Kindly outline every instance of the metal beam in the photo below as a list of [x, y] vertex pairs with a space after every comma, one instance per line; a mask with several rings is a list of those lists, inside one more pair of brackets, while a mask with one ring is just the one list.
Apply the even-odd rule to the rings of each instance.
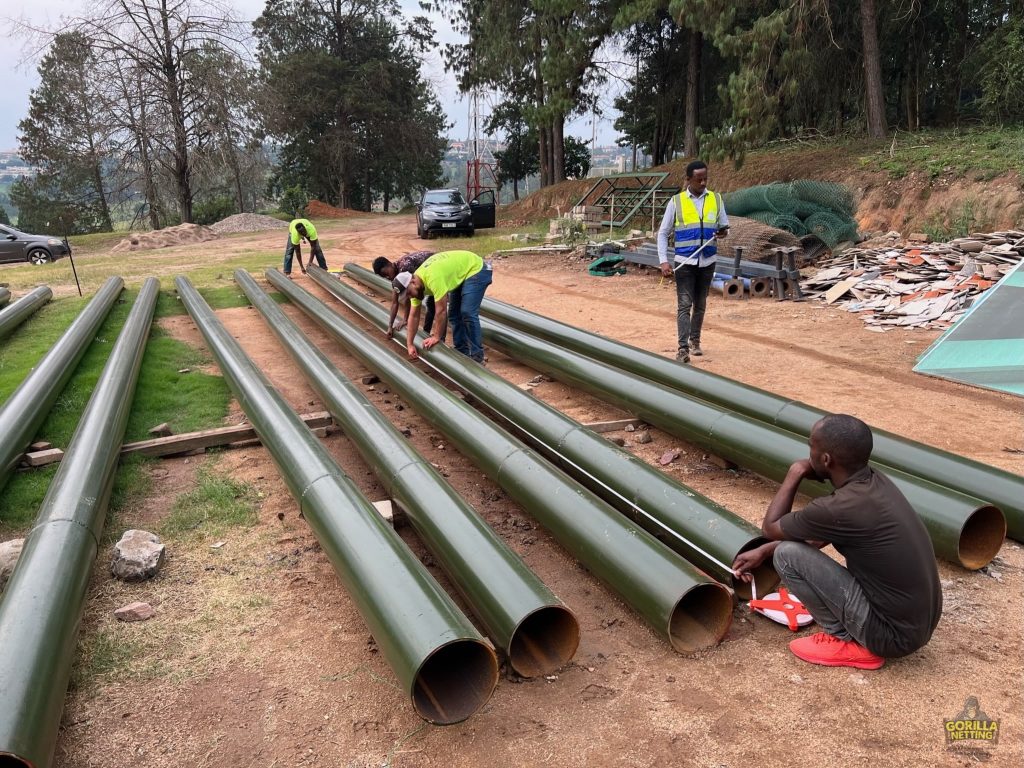
[[68, 329], [0, 408], [0, 490], [3, 486], [50, 411], [51, 407], [64, 388], [112, 307], [123, 289], [123, 280], [119, 277], [110, 277]]
[[465, 720], [487, 702], [497, 682], [498, 670], [495, 652], [397, 535], [377, 513], [367, 499], [244, 352], [185, 276], [177, 277], [175, 284], [182, 302], [205, 339], [231, 389], [272, 458], [305, 517], [419, 716], [433, 723], [448, 724]]
[[[732, 587], [743, 597], [750, 597], [750, 585], [735, 578], [730, 566], [737, 554], [765, 543], [761, 530], [687, 486], [681, 484], [552, 407], [450, 349], [438, 347], [422, 356], [423, 362], [451, 380], [511, 425], [513, 431], [544, 451], [559, 466], [691, 562]], [[385, 331], [389, 314], [382, 307], [338, 280], [324, 286], [348, 307]], [[390, 285], [369, 271], [348, 264], [346, 271], [360, 282], [387, 293]], [[770, 561], [756, 574], [758, 594], [766, 594], [779, 582]]]
[[[52, 290], [46, 286], [39, 286], [12, 304], [0, 310], [0, 339], [4, 338], [10, 334], [23, 322], [52, 298]], [[0, 308], [5, 302], [0, 301]]]
[[573, 656], [579, 643], [579, 627], [575, 617], [472, 508], [410, 444], [404, 435], [330, 362], [244, 270], [235, 271], [235, 280], [278, 338], [353, 444], [403, 510], [421, 539], [452, 580], [492, 638], [504, 650], [514, 671], [527, 678], [549, 673], [565, 665]]
[[[120, 452], [159, 289], [159, 281], [150, 277], [145, 283], [110, 354], [61, 465], [53, 478], [0, 605], [0, 690], [4, 693], [0, 712], [0, 765], [46, 768], [52, 761], [71, 669], [76, 653], [77, 638], [86, 592], [98, 548]], [[116, 278], [116, 296], [120, 291], [120, 278]]]
[[[713, 645], [721, 639], [731, 622], [732, 594], [587, 490], [574, 482], [550, 464], [388, 348], [381, 346], [352, 324], [273, 269], [267, 273], [272, 283], [380, 377], [425, 419], [446, 436], [453, 445], [541, 523], [568, 552], [617, 593], [680, 652], [690, 652]], [[308, 272], [321, 286], [337, 280], [316, 266]]]
[[[818, 420], [829, 413], [802, 402], [785, 398], [690, 365], [683, 365], [645, 350], [568, 325], [493, 299], [484, 299], [483, 315], [512, 327], [697, 398], [805, 437]], [[1024, 542], [1024, 477], [872, 426], [874, 441], [871, 463], [886, 472], [890, 468], [989, 502], [1001, 509], [1006, 518], [1008, 535]]]

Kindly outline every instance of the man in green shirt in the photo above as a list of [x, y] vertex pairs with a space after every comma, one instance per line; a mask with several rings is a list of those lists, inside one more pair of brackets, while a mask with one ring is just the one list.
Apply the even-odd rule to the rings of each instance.
[[[411, 308], [408, 326], [412, 330], [419, 327], [420, 306], [425, 297], [432, 296], [435, 304], [435, 320], [432, 333], [423, 343], [424, 351], [443, 341], [445, 324], [450, 321], [455, 349], [479, 362], [483, 362], [483, 345], [479, 314], [480, 306], [487, 288], [492, 282], [491, 264], [483, 261], [479, 255], [469, 251], [445, 251], [430, 256], [414, 273], [402, 272], [395, 279], [396, 287], [401, 288], [399, 304], [410, 298]], [[414, 345], [414, 332], [406, 335], [409, 358], [415, 359], [418, 355]]]
[[302, 273], [306, 274], [306, 269], [302, 262], [301, 243], [304, 239], [310, 244], [311, 253], [309, 261], [310, 265], [315, 255], [319, 267], [326, 270], [327, 266], [325, 258], [317, 237], [316, 227], [308, 219], [299, 218], [293, 220], [289, 226], [289, 235], [287, 241], [283, 269], [285, 275], [290, 277], [292, 265], [293, 253], [297, 253], [299, 266]]

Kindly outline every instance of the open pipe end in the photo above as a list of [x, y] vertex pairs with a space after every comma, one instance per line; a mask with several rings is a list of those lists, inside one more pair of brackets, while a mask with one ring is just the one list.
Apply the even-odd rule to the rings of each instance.
[[[759, 566], [753, 570], [753, 582], [759, 597], [771, 593], [781, 580], [773, 565], [772, 559], [768, 558]], [[738, 599], [747, 600], [753, 599], [753, 591], [750, 583], [733, 577], [731, 584]], [[762, 538], [752, 540], [740, 550], [741, 553], [765, 544], [769, 540]]]
[[524, 677], [535, 677], [553, 672], [569, 662], [578, 648], [580, 637], [579, 623], [573, 613], [563, 606], [553, 605], [537, 609], [520, 622], [509, 643], [508, 654], [509, 664], [516, 673]]
[[669, 626], [669, 640], [675, 650], [681, 653], [692, 653], [713, 646], [719, 642], [728, 630], [732, 619], [733, 602], [731, 592], [721, 584], [712, 582], [699, 584], [687, 591], [677, 603], [671, 615]]
[[760, 278], [752, 278], [750, 285], [750, 292], [752, 296], [761, 297], [767, 295], [769, 288], [769, 283], [766, 279]]
[[10, 753], [0, 753], [0, 768], [34, 768], [33, 764]]
[[743, 290], [743, 285], [731, 281], [724, 284], [724, 294], [731, 297], [739, 295]]
[[957, 550], [959, 563], [964, 567], [971, 570], [978, 570], [991, 562], [998, 552], [1005, 538], [1007, 525], [1003, 511], [992, 505], [985, 505], [975, 510], [967, 519], [961, 529]]
[[445, 725], [457, 723], [465, 720], [477, 711], [486, 703], [497, 684], [499, 672], [496, 654], [490, 646], [482, 641], [465, 639], [451, 642], [434, 651], [421, 665], [413, 682], [412, 704], [416, 712], [425, 720], [434, 724]]

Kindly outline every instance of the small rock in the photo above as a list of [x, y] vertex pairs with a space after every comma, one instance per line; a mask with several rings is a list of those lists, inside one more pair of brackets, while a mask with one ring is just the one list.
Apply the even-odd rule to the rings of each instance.
[[24, 538], [19, 538], [0, 543], [0, 593], [4, 590], [21, 553], [24, 543]]
[[668, 683], [672, 683], [676, 682], [676, 678], [675, 677], [670, 675], [666, 677], [666, 682]]
[[621, 447], [625, 446], [625, 441], [623, 438], [614, 436], [612, 437], [608, 437], [607, 440]]
[[952, 588], [954, 586], [954, 582], [951, 580], [945, 579], [947, 580], [940, 580], [940, 585], [943, 590], [947, 590]]
[[183, 368], [178, 370], [179, 375], [180, 374], [185, 374], [190, 373], [192, 369], [190, 368]]
[[645, 430], [639, 432], [635, 439], [637, 443], [642, 444], [646, 444], [651, 442], [652, 438], [649, 432]]
[[411, 429], [407, 428], [401, 430], [402, 434], [407, 437], [411, 437], [412, 433]]
[[627, 432], [634, 432], [636, 429], [635, 425], [631, 423], [626, 425], [625, 430]]
[[153, 427], [149, 430], [149, 434], [159, 437], [171, 436], [173, 433], [168, 423], [165, 422]]
[[912, 242], [931, 243], [931, 238], [928, 234], [924, 233], [910, 233], [907, 239]]
[[804, 678], [798, 674], [794, 674], [789, 677], [790, 682], [798, 685], [803, 684]]
[[396, 404], [395, 406], [395, 410], [398, 411], [404, 411], [404, 406], [400, 404]]
[[1002, 581], [1002, 575], [1000, 572], [990, 568], [988, 571], [988, 575], [992, 578], [998, 581]]
[[849, 678], [852, 683], [858, 685], [868, 685], [868, 679], [862, 674], [858, 673], [856, 674], [850, 674]]
[[545, 379], [543, 375], [537, 375], [528, 383], [535, 384], [539, 384], [545, 381]]
[[154, 616], [156, 612], [151, 604], [144, 602], [133, 602], [115, 610], [114, 614], [117, 619], [127, 622], [142, 621], [148, 620]]
[[676, 460], [681, 454], [680, 450], [676, 449], [672, 449], [664, 453], [659, 460], [659, 465], [666, 466]]
[[226, 543], [225, 541], [220, 541], [210, 545], [210, 548], [215, 549], [219, 549], [223, 547]]
[[371, 385], [376, 383], [380, 381], [379, 377], [375, 375], [372, 374], [361, 377], [361, 382], [365, 385]]
[[115, 544], [111, 568], [113, 576], [125, 581], [139, 581], [150, 578], [157, 574], [163, 563], [166, 549], [157, 535], [146, 531], [132, 529], [125, 532], [119, 541]]

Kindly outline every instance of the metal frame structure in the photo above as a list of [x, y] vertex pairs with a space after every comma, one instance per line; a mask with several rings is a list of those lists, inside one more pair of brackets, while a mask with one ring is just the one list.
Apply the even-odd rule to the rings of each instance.
[[658, 196], [664, 201], [679, 192], [679, 188], [662, 186], [669, 175], [667, 172], [646, 172], [644, 173], [624, 173], [599, 178], [577, 202], [575, 206], [593, 206], [602, 208], [604, 217], [600, 224], [611, 227], [624, 227], [637, 215], [642, 212], [649, 212], [653, 221], [657, 214]]

